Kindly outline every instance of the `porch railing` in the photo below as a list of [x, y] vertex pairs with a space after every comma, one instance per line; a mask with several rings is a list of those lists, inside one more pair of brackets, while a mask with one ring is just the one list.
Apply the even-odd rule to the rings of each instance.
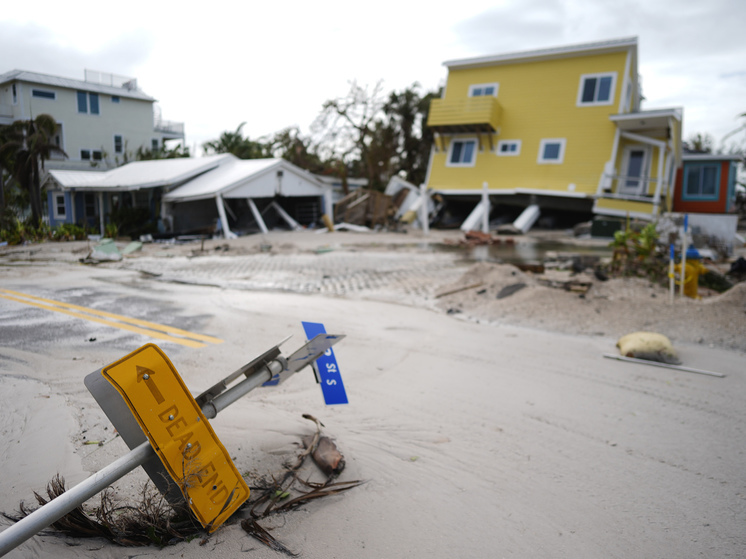
[[[668, 195], [668, 180], [660, 180], [656, 177], [637, 177], [604, 173], [602, 176], [602, 183], [597, 193], [597, 198], [604, 199], [612, 199], [653, 204], [653, 213], [657, 213], [659, 206], [660, 208], [662, 198]], [[632, 187], [626, 185], [630, 182], [638, 185], [637, 190], [641, 191], [645, 194], [636, 194], [624, 192], [623, 189], [632, 189]], [[650, 195], [651, 187], [655, 185], [654, 192]]]

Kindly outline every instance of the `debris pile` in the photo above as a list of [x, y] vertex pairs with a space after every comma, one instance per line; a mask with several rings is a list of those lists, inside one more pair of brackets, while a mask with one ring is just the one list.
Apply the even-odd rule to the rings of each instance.
[[489, 233], [485, 233], [477, 230], [469, 230], [464, 233], [464, 238], [456, 242], [446, 240], [446, 244], [454, 246], [460, 246], [471, 247], [481, 245], [506, 244], [510, 245], [515, 243], [515, 239], [512, 237], [508, 237], [494, 236]]
[[368, 227], [372, 228], [386, 225], [392, 216], [392, 200], [390, 196], [377, 191], [365, 189], [357, 189], [337, 202], [334, 212], [334, 223], [343, 223]]
[[[321, 435], [322, 422], [310, 415], [304, 414], [304, 418], [314, 422], [317, 428], [315, 434], [302, 438], [303, 449], [293, 464], [286, 465], [282, 474], [266, 476], [251, 488], [251, 497], [232, 517], [233, 522], [240, 521], [242, 528], [250, 535], [275, 550], [290, 555], [294, 555], [256, 522], [272, 514], [285, 513], [313, 500], [338, 494], [361, 485], [363, 481], [335, 481], [345, 468], [344, 458], [331, 438]], [[91, 511], [78, 507], [53, 524], [53, 528], [66, 535], [79, 538], [100, 537], [120, 546], [143, 546], [152, 544], [163, 547], [201, 537], [200, 546], [208, 541], [208, 534], [188, 508], [174, 509], [162, 495], [148, 481], [137, 502], [119, 505], [114, 502], [111, 489], [105, 490], [100, 497], [100, 505]], [[42, 506], [65, 493], [65, 480], [58, 475], [46, 486], [47, 497], [34, 493], [37, 502]], [[310, 481], [314, 474], [304, 468], [309, 455], [323, 474], [323, 478], [316, 482]], [[2, 513], [9, 520], [18, 521], [36, 510], [21, 503], [17, 515]]]

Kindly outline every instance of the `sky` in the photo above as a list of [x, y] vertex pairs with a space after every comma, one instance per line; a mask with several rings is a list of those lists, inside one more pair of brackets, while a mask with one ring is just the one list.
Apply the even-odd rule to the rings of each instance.
[[[201, 145], [246, 122], [242, 132], [253, 140], [295, 125], [306, 135], [326, 100], [345, 96], [352, 81], [371, 88], [381, 80], [384, 91], [401, 90], [417, 81], [423, 90], [433, 90], [446, 82], [445, 60], [498, 54], [637, 36], [639, 64], [646, 109], [684, 107], [684, 140], [697, 133], [712, 135], [717, 147], [723, 137], [746, 122], [746, 72], [746, 1], [736, 0], [461, 0], [453, 5], [395, 0], [359, 3], [337, 0], [266, 2], [184, 2], [131, 0], [125, 3], [96, 5], [89, 2], [38, 0], [32, 4], [7, 2], [0, 11], [0, 74], [15, 68], [83, 80], [85, 68], [136, 78], [142, 91], [157, 99], [164, 119], [184, 122], [188, 146], [197, 154]], [[730, 138], [746, 146], [746, 131]]]

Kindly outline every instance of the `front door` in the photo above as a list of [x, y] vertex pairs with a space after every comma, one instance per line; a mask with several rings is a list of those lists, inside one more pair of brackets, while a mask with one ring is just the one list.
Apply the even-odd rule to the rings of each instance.
[[622, 176], [620, 178], [619, 193], [630, 195], [642, 195], [647, 194], [648, 188], [649, 162], [649, 149], [645, 147], [634, 147], [630, 146], [625, 149], [624, 155]]

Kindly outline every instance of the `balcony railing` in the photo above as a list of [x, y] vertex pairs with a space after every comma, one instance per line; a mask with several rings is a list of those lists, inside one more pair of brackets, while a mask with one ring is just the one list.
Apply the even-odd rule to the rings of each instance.
[[163, 120], [156, 120], [154, 124], [154, 130], [165, 135], [168, 135], [180, 138], [184, 137], [184, 122], [179, 122]]
[[[658, 179], [653, 177], [640, 177], [604, 174], [604, 181], [605, 187], [599, 192], [599, 196], [603, 198], [623, 199], [624, 200], [646, 202], [650, 202], [660, 197], [661, 192], [658, 183]], [[623, 191], [626, 189], [641, 191], [645, 194], [632, 194]], [[649, 194], [652, 185], [655, 185], [654, 194]]]
[[501, 108], [496, 98], [489, 96], [482, 96], [450, 101], [443, 99], [433, 99], [431, 102], [427, 125], [443, 132], [452, 133], [482, 131], [487, 132], [496, 132], [499, 126]]

